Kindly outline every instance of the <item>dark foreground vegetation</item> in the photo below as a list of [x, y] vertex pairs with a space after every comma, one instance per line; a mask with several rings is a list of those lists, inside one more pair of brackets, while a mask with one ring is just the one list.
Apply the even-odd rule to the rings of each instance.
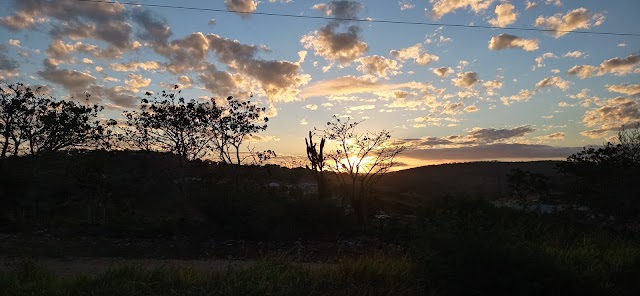
[[595, 229], [589, 225], [569, 222], [566, 217], [523, 212], [496, 208], [483, 201], [448, 201], [424, 212], [413, 225], [394, 226], [394, 232], [402, 232], [408, 236], [400, 243], [406, 251], [405, 257], [383, 255], [360, 255], [354, 258], [342, 258], [335, 263], [308, 267], [296, 265], [297, 257], [285, 257], [260, 261], [253, 266], [214, 272], [167, 268], [150, 270], [137, 266], [117, 266], [103, 274], [61, 278], [49, 273], [35, 261], [21, 260], [14, 261], [0, 275], [0, 291], [6, 295], [288, 295], [572, 295], [637, 295], [640, 291], [640, 285], [637, 281], [640, 270], [640, 240], [636, 237], [606, 229]]
[[[0, 254], [13, 257], [0, 274], [0, 294], [7, 295], [399, 295], [637, 295], [640, 291], [640, 237], [629, 230], [595, 219], [580, 211], [549, 214], [495, 207], [486, 200], [471, 196], [444, 196], [407, 211], [380, 198], [374, 200], [373, 213], [387, 212], [372, 216], [368, 225], [362, 227], [352, 215], [343, 211], [336, 199], [319, 200], [302, 186], [307, 180], [302, 169], [293, 170], [274, 166], [228, 166], [199, 161], [189, 162], [184, 171], [174, 155], [142, 152], [77, 151], [48, 156], [9, 158], [6, 166], [16, 168], [2, 181], [2, 232], [7, 233], [0, 244]], [[244, 258], [231, 250], [213, 251], [209, 254], [195, 252], [203, 244], [226, 240], [264, 246], [272, 242], [283, 242], [278, 248], [250, 250], [259, 263], [239, 269], [207, 272], [187, 269], [146, 269], [140, 266], [118, 266], [102, 274], [60, 278], [38, 263], [38, 258], [86, 256], [113, 256], [137, 258]], [[118, 252], [109, 253], [109, 242], [125, 241]], [[80, 237], [100, 244], [64, 244]], [[152, 242], [136, 251], [133, 245], [142, 238]], [[324, 264], [313, 268], [297, 265], [305, 260]], [[277, 259], [258, 259], [267, 254], [282, 256]], [[181, 245], [192, 249], [170, 249], [167, 245]], [[340, 246], [323, 250], [319, 246], [324, 244]], [[375, 238], [378, 243], [368, 243], [363, 237]]]

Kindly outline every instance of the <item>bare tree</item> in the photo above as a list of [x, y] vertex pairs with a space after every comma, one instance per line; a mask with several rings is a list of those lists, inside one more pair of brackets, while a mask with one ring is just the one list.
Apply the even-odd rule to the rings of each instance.
[[[266, 130], [267, 126], [268, 118], [260, 116], [265, 110], [264, 106], [261, 108], [249, 101], [240, 101], [230, 96], [226, 100], [226, 105], [221, 106], [221, 116], [219, 120], [213, 127], [216, 137], [213, 138], [213, 143], [219, 157], [222, 162], [230, 164], [242, 164], [242, 159], [240, 155], [243, 142], [258, 132]], [[253, 150], [249, 148], [250, 154]]]
[[328, 154], [330, 161], [328, 168], [334, 173], [343, 192], [343, 205], [345, 196], [357, 215], [359, 223], [365, 224], [368, 214], [368, 209], [371, 199], [374, 186], [395, 164], [395, 159], [406, 147], [394, 145], [390, 139], [390, 132], [385, 130], [374, 132], [357, 133], [355, 129], [362, 122], [353, 122], [349, 119], [343, 120], [334, 115], [332, 121], [328, 122], [324, 132], [324, 136], [335, 143], [335, 149]]

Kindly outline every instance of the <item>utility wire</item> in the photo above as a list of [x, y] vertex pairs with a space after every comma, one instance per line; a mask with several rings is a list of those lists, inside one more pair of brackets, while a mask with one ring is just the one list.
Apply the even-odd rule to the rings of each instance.
[[483, 25], [469, 25], [461, 24], [439, 23], [389, 20], [379, 19], [343, 18], [320, 16], [312, 16], [288, 14], [261, 12], [250, 12], [233, 10], [183, 6], [152, 4], [148, 4], [129, 2], [117, 2], [105, 0], [74, 0], [79, 2], [94, 3], [117, 4], [135, 6], [175, 9], [231, 13], [279, 17], [297, 18], [302, 19], [315, 19], [339, 21], [346, 21], [376, 23], [389, 24], [414, 25], [431, 26], [454, 27], [485, 29], [495, 29], [521, 31], [530, 31], [560, 33], [590, 34], [595, 35], [606, 35], [621, 36], [640, 37], [640, 34], [634, 33], [605, 32], [591, 31], [578, 31], [564, 30], [544, 29], [525, 27], [502, 27]]

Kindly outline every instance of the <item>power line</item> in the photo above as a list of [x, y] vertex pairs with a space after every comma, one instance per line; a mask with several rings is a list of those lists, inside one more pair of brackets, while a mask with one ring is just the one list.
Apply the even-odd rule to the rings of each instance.
[[148, 4], [129, 2], [117, 2], [105, 0], [75, 0], [79, 2], [117, 4], [135, 6], [175, 9], [190, 10], [230, 13], [279, 17], [283, 17], [303, 19], [314, 19], [340, 21], [349, 21], [388, 24], [415, 25], [430, 26], [455, 27], [483, 29], [495, 29], [521, 31], [530, 31], [560, 33], [588, 34], [597, 35], [627, 36], [634, 37], [640, 37], [640, 34], [634, 33], [604, 32], [592, 31], [578, 31], [564, 30], [544, 29], [525, 27], [502, 27], [483, 25], [469, 25], [461, 24], [439, 23], [424, 22], [404, 21], [377, 19], [343, 18], [320, 16], [312, 16], [288, 14], [261, 12], [250, 12], [233, 10], [183, 6], [152, 4]]

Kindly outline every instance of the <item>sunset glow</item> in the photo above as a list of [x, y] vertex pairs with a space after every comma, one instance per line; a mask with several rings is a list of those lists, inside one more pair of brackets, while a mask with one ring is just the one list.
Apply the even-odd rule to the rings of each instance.
[[266, 108], [264, 115], [269, 117], [268, 130], [251, 140], [258, 150], [274, 149], [280, 157], [304, 157], [304, 137], [310, 129], [325, 127], [332, 115], [362, 121], [362, 131], [390, 130], [394, 140], [408, 148], [398, 160], [406, 167], [456, 161], [562, 159], [588, 145], [600, 145], [612, 137], [622, 125], [634, 125], [640, 121], [640, 23], [634, 12], [640, 11], [639, 0], [600, 1], [532, 0], [329, 1], [250, 0], [232, 1], [133, 1], [139, 4], [70, 0], [7, 0], [0, 16], [0, 81], [40, 85], [44, 94], [83, 101], [86, 93], [91, 94], [90, 102], [105, 105], [100, 118], [122, 120], [122, 111], [137, 109], [145, 92], [159, 92], [177, 85], [187, 99], [248, 98]]

